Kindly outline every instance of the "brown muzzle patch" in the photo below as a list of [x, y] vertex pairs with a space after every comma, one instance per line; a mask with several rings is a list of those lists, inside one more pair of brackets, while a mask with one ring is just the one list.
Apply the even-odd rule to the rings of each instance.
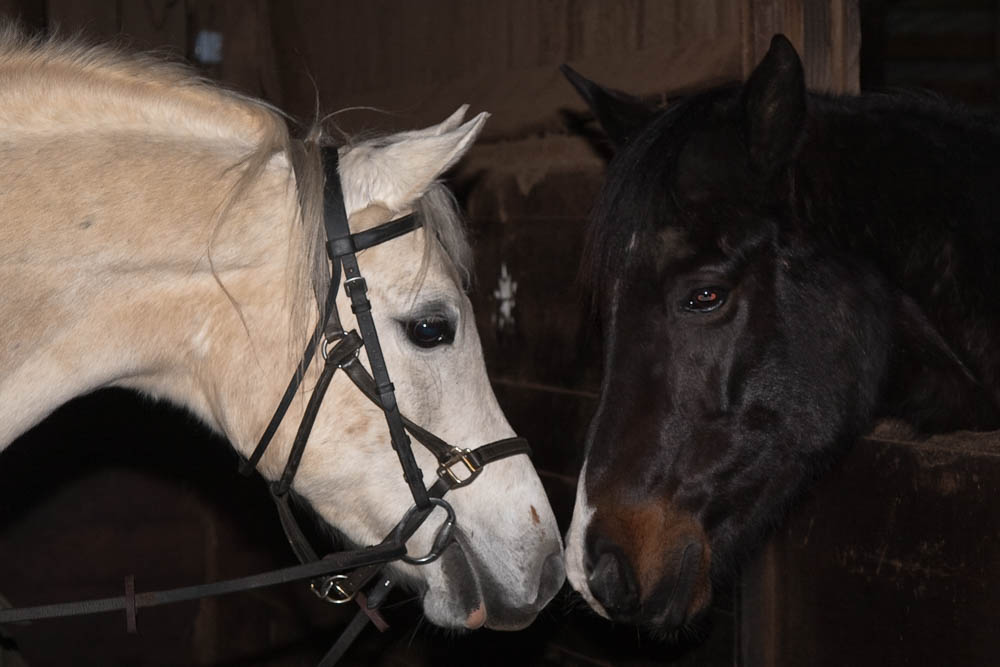
[[[710, 565], [711, 551], [708, 539], [699, 522], [689, 513], [673, 509], [668, 502], [656, 501], [638, 504], [602, 503], [598, 497], [595, 504], [598, 509], [591, 528], [620, 548], [634, 570], [643, 608], [643, 616], [650, 617], [658, 615], [662, 610], [655, 608], [659, 605], [684, 604], [684, 617], [689, 619], [705, 609], [711, 599]], [[669, 600], [669, 593], [676, 588], [687, 592], [688, 602]], [[686, 580], [694, 578], [684, 586], [674, 583], [681, 576]], [[667, 597], [658, 600], [664, 591], [668, 591]], [[693, 557], [697, 559], [694, 563], [687, 561]]]

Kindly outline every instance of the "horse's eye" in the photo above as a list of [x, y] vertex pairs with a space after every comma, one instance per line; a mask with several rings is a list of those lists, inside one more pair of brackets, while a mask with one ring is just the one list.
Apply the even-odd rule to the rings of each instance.
[[702, 313], [712, 311], [718, 308], [725, 302], [726, 296], [726, 292], [723, 288], [711, 286], [699, 288], [693, 291], [682, 304], [684, 309], [691, 312]]
[[452, 324], [449, 320], [439, 317], [428, 317], [418, 320], [410, 320], [404, 324], [405, 332], [412, 343], [423, 348], [432, 348], [442, 344], [451, 344], [454, 340], [455, 332]]

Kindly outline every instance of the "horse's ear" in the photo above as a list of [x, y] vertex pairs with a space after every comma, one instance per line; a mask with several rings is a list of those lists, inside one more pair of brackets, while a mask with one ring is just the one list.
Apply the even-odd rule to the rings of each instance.
[[601, 126], [617, 148], [624, 146], [632, 136], [648, 122], [654, 111], [638, 99], [619, 91], [605, 88], [583, 76], [564, 63], [559, 69], [586, 102]]
[[435, 135], [440, 135], [458, 128], [462, 123], [469, 108], [469, 104], [463, 104], [450, 116], [441, 123], [430, 128]]
[[393, 211], [400, 211], [409, 207], [424, 194], [440, 175], [454, 165], [474, 143], [489, 115], [483, 112], [463, 124], [459, 124], [465, 111], [464, 106], [440, 124], [421, 130], [405, 132], [380, 138], [351, 147], [342, 157], [340, 172], [348, 211], [352, 212], [374, 203], [382, 205]]
[[755, 168], [767, 173], [793, 159], [798, 149], [806, 118], [806, 93], [803, 68], [795, 48], [784, 35], [777, 34], [772, 39], [768, 52], [750, 76], [743, 90], [743, 102], [745, 114], [745, 131], [751, 163]]
[[417, 138], [427, 136], [438, 136], [456, 129], [461, 125], [469, 108], [469, 104], [463, 104], [445, 120], [438, 124], [421, 129], [403, 132], [393, 135], [393, 139], [400, 140], [407, 138]]

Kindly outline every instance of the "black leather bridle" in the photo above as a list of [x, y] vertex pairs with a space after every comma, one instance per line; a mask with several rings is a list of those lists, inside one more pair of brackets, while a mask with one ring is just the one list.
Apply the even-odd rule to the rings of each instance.
[[[281, 423], [319, 347], [325, 362], [300, 422], [281, 476], [269, 486], [290, 545], [302, 564], [244, 578], [157, 592], [135, 593], [133, 580], [127, 577], [125, 596], [18, 609], [0, 609], [0, 624], [37, 619], [119, 610], [125, 610], [129, 630], [134, 632], [136, 609], [311, 578], [311, 588], [322, 598], [335, 604], [356, 600], [362, 609], [320, 663], [320, 667], [333, 666], [370, 619], [382, 628], [377, 610], [395, 581], [383, 573], [366, 595], [360, 591], [381, 573], [384, 564], [397, 560], [416, 565], [434, 562], [452, 542], [456, 517], [453, 508], [443, 497], [449, 490], [472, 483], [487, 463], [519, 454], [531, 454], [526, 440], [516, 437], [503, 439], [472, 449], [454, 447], [403, 416], [398, 408], [373, 319], [365, 281], [359, 270], [356, 253], [414, 231], [422, 223], [414, 213], [357, 233], [351, 234], [339, 177], [337, 147], [323, 147], [321, 153], [325, 175], [324, 196], [324, 224], [332, 276], [318, 322], [286, 391], [252, 454], [239, 466], [242, 474], [252, 475]], [[297, 523], [289, 501], [289, 492], [325, 393], [336, 371], [341, 369], [367, 398], [384, 411], [391, 439], [414, 503], [394, 528], [378, 545], [333, 553], [320, 558]], [[407, 553], [405, 544], [436, 507], [443, 509], [447, 516], [437, 531], [429, 553], [415, 557]], [[438, 460], [437, 479], [429, 488], [424, 488], [423, 474], [413, 455], [409, 434], [428, 449]], [[342, 279], [361, 333], [344, 330], [336, 306], [336, 296]], [[362, 346], [366, 351], [371, 373], [358, 361]]]
[[[351, 234], [339, 176], [337, 147], [322, 148], [322, 158], [325, 174], [324, 197], [324, 223], [332, 275], [321, 318], [305, 350], [301, 362], [278, 407], [253, 453], [241, 467], [241, 472], [248, 475], [258, 463], [278, 427], [321, 340], [325, 364], [303, 415], [282, 474], [270, 487], [290, 546], [303, 563], [318, 559], [295, 519], [288, 502], [288, 493], [324, 395], [335, 372], [342, 369], [363, 394], [383, 410], [394, 449], [415, 503], [381, 544], [404, 543], [424, 522], [436, 505], [446, 511], [447, 517], [439, 528], [429, 552], [421, 556], [402, 555], [398, 559], [416, 565], [434, 562], [451, 542], [456, 515], [443, 496], [447, 491], [472, 483], [487, 463], [518, 454], [531, 454], [527, 441], [518, 437], [502, 439], [472, 449], [455, 447], [400, 414], [380, 345], [367, 294], [367, 284], [359, 269], [356, 253], [414, 231], [421, 223], [414, 213], [357, 233]], [[321, 597], [333, 603], [348, 603], [380, 570], [379, 564], [372, 564], [346, 575], [338, 574], [313, 581], [312, 588]], [[429, 489], [424, 487], [423, 474], [414, 458], [409, 433], [436, 457], [438, 478]], [[383, 577], [363, 602], [356, 621], [362, 626], [369, 619], [380, 622], [372, 613], [394, 584], [391, 578]], [[344, 330], [336, 306], [336, 295], [342, 276], [361, 333]], [[365, 348], [371, 369], [370, 375], [358, 359], [361, 346]]]

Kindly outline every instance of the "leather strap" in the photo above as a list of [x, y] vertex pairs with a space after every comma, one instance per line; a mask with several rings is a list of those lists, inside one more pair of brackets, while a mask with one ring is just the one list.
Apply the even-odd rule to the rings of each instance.
[[[449, 456], [454, 448], [450, 445], [405, 417], [401, 416], [404, 427], [440, 461]], [[374, 404], [381, 405], [374, 379], [360, 363], [348, 363], [343, 366], [344, 371], [360, 391]]]
[[240, 463], [239, 472], [246, 477], [252, 474], [274, 436], [296, 393], [304, 375], [312, 360], [319, 340], [322, 333], [322, 327], [320, 322], [310, 338], [300, 361], [280, 401], [278, 406], [250, 457]]
[[[341, 255], [331, 255], [331, 261], [342, 265], [344, 286], [351, 301], [376, 386], [379, 402], [384, 412], [393, 447], [401, 464], [404, 479], [408, 485], [417, 507], [423, 509], [429, 507], [430, 502], [423, 484], [422, 475], [414, 457], [402, 421], [371, 313], [371, 305], [367, 297], [367, 286], [361, 274], [354, 251]], [[339, 176], [339, 156], [336, 146], [321, 149], [325, 173], [324, 196], [324, 221], [328, 241], [351, 236]]]
[[302, 357], [277, 407], [250, 457], [239, 465], [239, 472], [246, 477], [252, 474], [275, 434], [288, 409], [315, 354], [316, 347], [322, 338], [333, 339], [335, 334], [343, 335], [335, 302], [340, 279], [339, 266], [337, 264], [328, 289], [323, 310], [303, 353]]
[[[476, 449], [468, 451], [469, 456], [478, 468], [490, 462], [518, 454], [531, 455], [531, 447], [524, 438], [512, 437], [484, 445]], [[452, 459], [458, 450], [430, 432], [416, 424], [404, 416], [402, 418], [405, 428], [416, 439], [435, 455], [440, 464]], [[341, 367], [358, 389], [378, 406], [378, 397], [375, 392], [374, 381], [361, 364], [350, 361]]]
[[135, 597], [135, 582], [134, 575], [127, 575], [125, 578], [125, 596], [126, 632], [129, 634], [137, 634], [137, 624], [136, 615], [137, 611]]
[[250, 576], [211, 583], [168, 590], [137, 593], [133, 595], [12, 609], [0, 609], [0, 624], [114, 611], [127, 609], [133, 602], [136, 609], [227, 594], [311, 578], [356, 568], [374, 563], [384, 563], [397, 560], [405, 554], [405, 546], [389, 542], [362, 549], [334, 553], [316, 561], [288, 567]]
[[335, 643], [319, 662], [317, 667], [332, 667], [337, 664], [360, 634], [363, 632], [369, 621], [369, 616], [360, 609], [352, 619], [348, 626], [343, 630]]
[[332, 351], [328, 353], [323, 369], [310, 397], [298, 429], [283, 472], [274, 487], [274, 495], [284, 495], [289, 489], [298, 467], [318, 412], [334, 374], [348, 360], [352, 361], [363, 343], [356, 333], [352, 331], [339, 341]]
[[404, 235], [420, 227], [420, 222], [415, 214], [410, 214], [373, 228], [344, 236], [331, 237], [327, 244], [328, 255], [333, 258], [355, 253]]
[[280, 521], [291, 549], [300, 562], [313, 562], [320, 559], [302, 531], [298, 522], [295, 518], [290, 503], [288, 494], [279, 495], [272, 492], [271, 496], [277, 508]]

